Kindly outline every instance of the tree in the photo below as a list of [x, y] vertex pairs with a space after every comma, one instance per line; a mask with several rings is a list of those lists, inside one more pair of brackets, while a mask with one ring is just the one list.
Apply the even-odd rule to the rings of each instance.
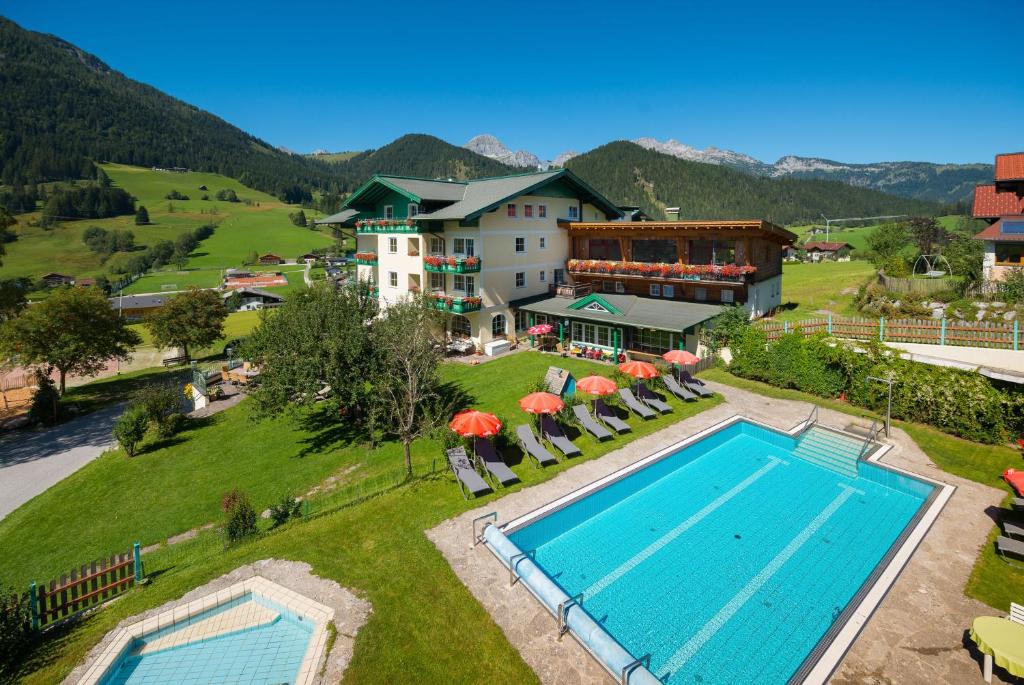
[[150, 220], [148, 212], [145, 206], [140, 205], [136, 212], [134, 221], [135, 225], [146, 225], [150, 223]]
[[179, 269], [183, 269], [187, 263], [188, 257], [194, 251], [198, 245], [198, 241], [192, 233], [184, 233], [179, 235], [174, 244], [174, 250], [173, 259]]
[[18, 357], [20, 363], [27, 365], [38, 364], [59, 371], [60, 394], [65, 393], [67, 373], [91, 376], [103, 369], [110, 360], [127, 360], [133, 348], [141, 342], [140, 336], [128, 327], [100, 290], [93, 288], [70, 288], [57, 290], [39, 304], [24, 309], [0, 330], [0, 350], [9, 355]]
[[0, 206], [0, 267], [3, 263], [2, 257], [6, 254], [6, 248], [5, 244], [9, 242], [11, 234], [8, 230], [9, 227], [17, 223], [13, 216], [9, 213], [5, 207]]
[[938, 244], [945, 244], [949, 238], [947, 231], [932, 217], [912, 217], [909, 222], [910, 233], [921, 254], [933, 254], [934, 247]]
[[307, 219], [304, 211], [301, 209], [296, 212], [289, 214], [289, 217], [293, 224], [299, 227], [307, 227]]
[[878, 226], [868, 235], [867, 241], [871, 257], [876, 266], [881, 267], [893, 257], [900, 257], [902, 252], [910, 245], [910, 233], [906, 225], [902, 223], [891, 223]]
[[149, 420], [143, 407], [136, 405], [130, 405], [118, 419], [113, 428], [113, 436], [118, 442], [129, 458], [134, 457], [138, 452], [138, 447], [145, 435]]
[[983, 278], [984, 242], [965, 235], [956, 234], [952, 237], [949, 242], [942, 250], [942, 254], [949, 263], [952, 275], [963, 277], [967, 284], [977, 283]]
[[168, 301], [147, 318], [146, 324], [159, 348], [180, 347], [185, 358], [189, 358], [189, 347], [199, 348], [208, 346], [223, 336], [223, 323], [228, 313], [219, 294], [212, 290], [203, 290], [192, 287]]
[[411, 445], [413, 441], [434, 431], [447, 419], [453, 408], [447, 406], [442, 394], [439, 372], [442, 356], [444, 333], [443, 316], [423, 298], [389, 304], [382, 317], [373, 324], [370, 335], [376, 362], [376, 368], [372, 377], [375, 398], [379, 402], [383, 423], [402, 443], [406, 475], [412, 476]]
[[0, 324], [17, 316], [27, 303], [26, 294], [31, 284], [29, 279], [9, 279], [0, 281]]

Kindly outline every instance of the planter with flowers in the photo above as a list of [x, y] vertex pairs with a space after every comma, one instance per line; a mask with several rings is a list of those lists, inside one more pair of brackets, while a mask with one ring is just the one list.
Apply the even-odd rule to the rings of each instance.
[[572, 259], [567, 261], [567, 268], [572, 274], [619, 275], [673, 280], [743, 282], [747, 276], [756, 272], [756, 267], [752, 266], [728, 264], [721, 265], [703, 264], [659, 263]]
[[378, 256], [376, 252], [356, 252], [354, 258], [357, 265], [378, 266]]

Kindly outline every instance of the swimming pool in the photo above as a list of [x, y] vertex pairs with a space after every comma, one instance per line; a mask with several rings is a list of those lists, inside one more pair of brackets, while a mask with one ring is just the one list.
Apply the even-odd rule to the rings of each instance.
[[488, 546], [519, 573], [525, 584], [616, 676], [633, 660], [648, 656], [642, 682], [689, 683], [784, 682], [803, 679], [899, 550], [934, 495], [934, 485], [859, 459], [861, 442], [850, 436], [816, 427], [797, 438], [745, 420], [734, 420], [696, 441], [656, 456], [602, 483], [508, 524], [502, 532], [492, 525], [484, 531]]

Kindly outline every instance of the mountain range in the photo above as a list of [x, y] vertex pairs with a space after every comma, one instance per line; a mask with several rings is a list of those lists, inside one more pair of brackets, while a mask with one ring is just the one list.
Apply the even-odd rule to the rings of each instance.
[[[661, 141], [648, 136], [631, 141], [642, 147], [685, 160], [724, 166], [754, 175], [775, 178], [785, 177], [836, 181], [910, 198], [952, 203], [969, 199], [976, 184], [990, 182], [994, 172], [991, 164], [943, 164], [899, 161], [864, 164], [852, 164], [820, 158], [788, 155], [770, 164], [740, 152], [714, 147], [699, 149], [672, 139]], [[549, 162], [543, 162], [534, 154], [525, 150], [513, 152], [492, 135], [484, 134], [472, 138], [464, 147], [485, 156], [519, 168], [546, 168], [551, 165], [562, 166], [579, 152], [566, 151]]]

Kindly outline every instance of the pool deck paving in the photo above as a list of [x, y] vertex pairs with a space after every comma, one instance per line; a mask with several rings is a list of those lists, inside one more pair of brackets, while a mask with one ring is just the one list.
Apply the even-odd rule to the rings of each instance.
[[[1000, 505], [1005, 492], [954, 476], [937, 468], [905, 432], [895, 428], [891, 437], [882, 440], [891, 446], [880, 462], [957, 487], [955, 491], [902, 572], [832, 676], [830, 683], [871, 685], [982, 682], [980, 654], [965, 647], [965, 636], [973, 617], [1000, 613], [963, 593], [976, 558], [994, 524], [985, 510]], [[562, 685], [616, 682], [573, 638], [558, 639], [554, 619], [520, 582], [510, 587], [508, 570], [482, 545], [472, 545], [472, 519], [496, 511], [499, 523], [507, 522], [681, 440], [737, 414], [787, 431], [806, 419], [812, 407], [809, 403], [770, 398], [720, 384], [707, 384], [726, 398], [726, 402], [630, 443], [598, 459], [576, 465], [548, 481], [511, 494], [441, 523], [426, 533], [449, 562], [455, 573], [486, 609], [543, 683]], [[849, 415], [820, 408], [818, 421], [821, 425], [843, 428], [852, 423]], [[998, 669], [994, 675], [995, 682], [1021, 682]]]

